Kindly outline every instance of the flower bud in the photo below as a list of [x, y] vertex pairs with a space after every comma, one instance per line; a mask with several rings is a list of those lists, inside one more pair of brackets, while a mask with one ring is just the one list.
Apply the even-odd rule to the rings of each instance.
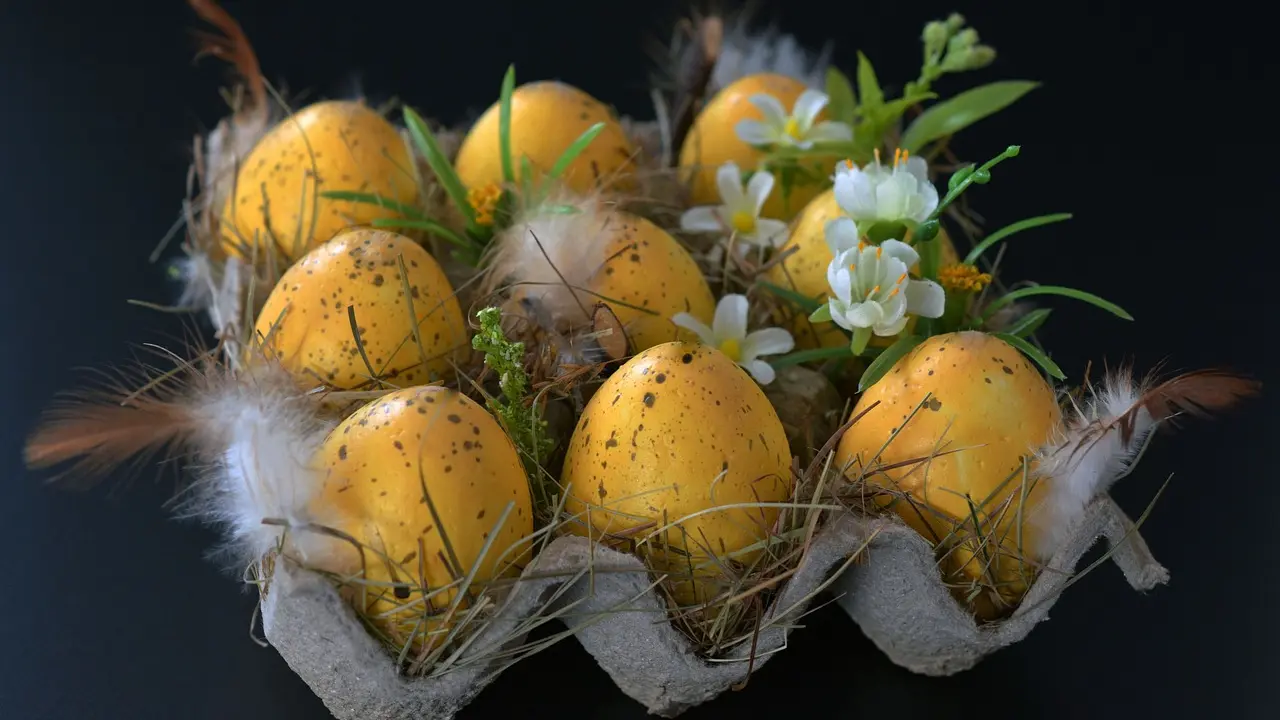
[[938, 21], [932, 21], [926, 24], [923, 34], [923, 41], [925, 45], [925, 50], [928, 55], [932, 56], [942, 52], [946, 45], [951, 33], [947, 26], [943, 23]]
[[979, 69], [991, 64], [996, 59], [996, 51], [992, 47], [984, 45], [978, 45], [970, 50], [967, 66], [967, 69], [972, 70]]
[[952, 13], [948, 18], [946, 22], [946, 28], [949, 33], [954, 33], [960, 30], [965, 25], [965, 18], [958, 13]]
[[978, 43], [978, 32], [972, 28], [967, 28], [957, 33], [950, 38], [948, 42], [948, 54], [957, 54], [968, 50]]

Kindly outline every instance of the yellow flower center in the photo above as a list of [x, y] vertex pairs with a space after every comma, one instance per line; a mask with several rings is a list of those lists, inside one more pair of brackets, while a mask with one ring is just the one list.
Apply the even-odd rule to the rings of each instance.
[[939, 271], [938, 281], [946, 290], [966, 292], [978, 292], [985, 288], [992, 280], [992, 276], [987, 273], [981, 273], [975, 266], [957, 263], [943, 267]]
[[802, 139], [800, 129], [799, 122], [793, 117], [788, 119], [783, 130], [785, 134], [796, 140]]
[[468, 202], [475, 212], [477, 225], [489, 226], [494, 223], [493, 213], [502, 194], [502, 190], [497, 183], [492, 182], [483, 186], [469, 190], [467, 196]]
[[718, 349], [735, 362], [741, 361], [741, 349], [739, 340], [730, 338], [722, 341], [718, 344]]
[[746, 234], [754, 233], [757, 226], [757, 219], [751, 211], [741, 210], [734, 213], [730, 219], [730, 223], [734, 229], [739, 233]]

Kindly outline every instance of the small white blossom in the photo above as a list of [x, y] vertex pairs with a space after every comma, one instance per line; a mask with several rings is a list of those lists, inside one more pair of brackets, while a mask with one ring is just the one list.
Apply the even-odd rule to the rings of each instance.
[[717, 170], [716, 180], [722, 204], [718, 206], [700, 206], [689, 209], [681, 216], [681, 228], [686, 231], [735, 233], [738, 238], [751, 245], [778, 247], [785, 243], [787, 227], [785, 223], [779, 220], [759, 217], [759, 213], [773, 189], [775, 181], [773, 175], [765, 171], [754, 172], [744, 188], [740, 168], [730, 160]]
[[893, 166], [887, 168], [880, 163], [878, 151], [874, 161], [859, 169], [847, 161], [837, 164], [834, 181], [834, 192], [837, 203], [844, 212], [865, 228], [879, 221], [903, 221], [924, 222], [939, 204], [938, 192], [928, 178], [926, 162], [918, 156], [910, 156], [906, 151], [896, 151]]
[[910, 279], [908, 269], [919, 260], [918, 253], [907, 244], [897, 240], [887, 240], [878, 246], [863, 243], [839, 252], [828, 267], [827, 278], [833, 294], [827, 303], [831, 319], [844, 329], [855, 332], [869, 329], [881, 337], [896, 335], [906, 326], [908, 314], [932, 318], [940, 317], [944, 312], [945, 292], [935, 281]]
[[846, 123], [834, 121], [825, 121], [815, 124], [814, 120], [830, 100], [824, 93], [808, 88], [797, 99], [790, 114], [777, 98], [768, 94], [755, 94], [748, 100], [758, 108], [763, 116], [762, 120], [743, 119], [736, 125], [735, 132], [740, 139], [751, 145], [780, 145], [809, 149], [815, 142], [832, 141], [850, 141], [853, 137], [853, 129]]
[[739, 294], [728, 294], [721, 298], [716, 307], [713, 324], [709, 327], [689, 313], [681, 312], [672, 317], [672, 323], [696, 333], [703, 343], [717, 348], [749, 373], [762, 385], [767, 385], [775, 379], [775, 370], [759, 357], [789, 352], [794, 346], [794, 339], [788, 331], [780, 328], [766, 328], [747, 333], [749, 304], [746, 296]]

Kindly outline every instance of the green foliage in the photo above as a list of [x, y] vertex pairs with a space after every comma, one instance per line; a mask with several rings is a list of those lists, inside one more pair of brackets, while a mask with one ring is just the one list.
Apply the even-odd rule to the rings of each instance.
[[971, 89], [929, 107], [908, 126], [899, 143], [900, 147], [913, 153], [917, 152], [929, 143], [950, 136], [980, 120], [994, 114], [1015, 102], [1027, 93], [1039, 86], [1036, 82], [1011, 80], [994, 82]]
[[484, 353], [484, 364], [498, 375], [501, 398], [489, 398], [489, 410], [497, 417], [521, 451], [531, 478], [538, 478], [542, 472], [539, 468], [555, 448], [556, 440], [546, 434], [547, 423], [541, 417], [536, 403], [530, 402], [528, 377], [524, 368], [525, 349], [523, 343], [507, 339], [501, 325], [501, 311], [495, 307], [488, 307], [476, 313], [481, 327], [472, 340], [473, 348]]
[[1068, 213], [1059, 213], [1025, 219], [1011, 224], [993, 233], [980, 242], [965, 256], [963, 263], [972, 265], [979, 259], [984, 252], [999, 242], [1012, 235], [1025, 230], [1040, 226], [1071, 219], [1072, 215]]
[[1042, 350], [1021, 337], [1010, 333], [991, 333], [996, 337], [1016, 348], [1039, 365], [1052, 377], [1059, 380], [1065, 379], [1065, 375], [1059, 366], [1046, 355]]

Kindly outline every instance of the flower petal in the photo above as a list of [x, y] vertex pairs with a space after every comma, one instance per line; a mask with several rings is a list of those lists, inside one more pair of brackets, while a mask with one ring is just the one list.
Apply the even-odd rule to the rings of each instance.
[[686, 312], [680, 312], [671, 317], [671, 322], [677, 326], [691, 331], [696, 334], [703, 343], [711, 345], [715, 345], [716, 341], [712, 329], [692, 315]]
[[760, 121], [745, 119], [738, 122], [735, 127], [735, 133], [738, 138], [749, 145], [770, 145], [779, 141], [779, 131]]
[[878, 302], [860, 302], [850, 305], [845, 312], [845, 318], [851, 325], [857, 328], [870, 328], [883, 321], [883, 311]]
[[729, 339], [741, 341], [746, 335], [749, 305], [746, 296], [741, 294], [729, 294], [722, 297], [717, 305], [712, 327], [718, 342]]
[[766, 93], [758, 93], [750, 96], [749, 101], [759, 109], [762, 115], [763, 122], [767, 125], [780, 130], [785, 126], [789, 117], [787, 111], [777, 97]]
[[742, 354], [745, 359], [752, 359], [765, 355], [772, 355], [790, 352], [795, 346], [794, 339], [789, 331], [781, 328], [765, 328], [749, 333], [740, 345]]
[[810, 128], [805, 136], [807, 139], [819, 142], [847, 142], [853, 140], [853, 128], [844, 123], [833, 121], [824, 121]]
[[899, 240], [893, 239], [883, 241], [880, 245], [885, 255], [902, 262], [905, 267], [909, 268], [915, 265], [919, 261], [920, 257], [917, 251], [909, 245]]
[[926, 184], [931, 184], [928, 177], [928, 172], [927, 163], [920, 155], [911, 155], [903, 166], [905, 171], [914, 177], [920, 182]]
[[692, 232], [723, 232], [724, 228], [716, 207], [712, 206], [697, 206], [689, 209], [682, 214], [680, 224], [682, 230]]
[[904, 290], [908, 312], [928, 318], [937, 318], [943, 314], [945, 307], [945, 293], [941, 286], [930, 280], [913, 280], [908, 281]]
[[729, 161], [719, 167], [716, 174], [716, 182], [722, 203], [729, 209], [730, 213], [734, 212], [743, 204], [745, 199], [742, 188], [741, 171], [735, 162]]
[[796, 121], [802, 134], [808, 135], [809, 129], [813, 127], [813, 121], [822, 110], [829, 103], [829, 97], [824, 93], [810, 88], [803, 91], [794, 104], [791, 115]]
[[778, 248], [785, 244], [788, 239], [788, 224], [782, 221], [768, 218], [758, 218], [756, 235], [760, 238], [763, 244], [767, 243], [773, 247]]
[[829, 286], [832, 291], [833, 296], [843, 303], [851, 302], [852, 278], [847, 266], [847, 254], [842, 253], [829, 264], [827, 276]]
[[824, 238], [833, 255], [838, 255], [847, 250], [857, 247], [860, 237], [856, 224], [850, 217], [838, 217], [828, 222], [824, 228]]
[[772, 366], [766, 362], [759, 360], [753, 360], [743, 364], [743, 366], [760, 385], [767, 385], [774, 381], [776, 374]]
[[895, 320], [888, 322], [883, 322], [874, 326], [873, 331], [875, 335], [882, 337], [891, 337], [900, 333], [905, 327], [908, 321], [908, 319], [904, 313]]
[[939, 203], [939, 195], [935, 186], [931, 183], [925, 182], [920, 188], [921, 207], [919, 211], [913, 219], [919, 222], [923, 222], [937, 207]]
[[773, 189], [775, 180], [773, 175], [766, 171], [756, 171], [749, 180], [746, 191], [745, 201], [750, 203], [757, 217], [762, 207]]

